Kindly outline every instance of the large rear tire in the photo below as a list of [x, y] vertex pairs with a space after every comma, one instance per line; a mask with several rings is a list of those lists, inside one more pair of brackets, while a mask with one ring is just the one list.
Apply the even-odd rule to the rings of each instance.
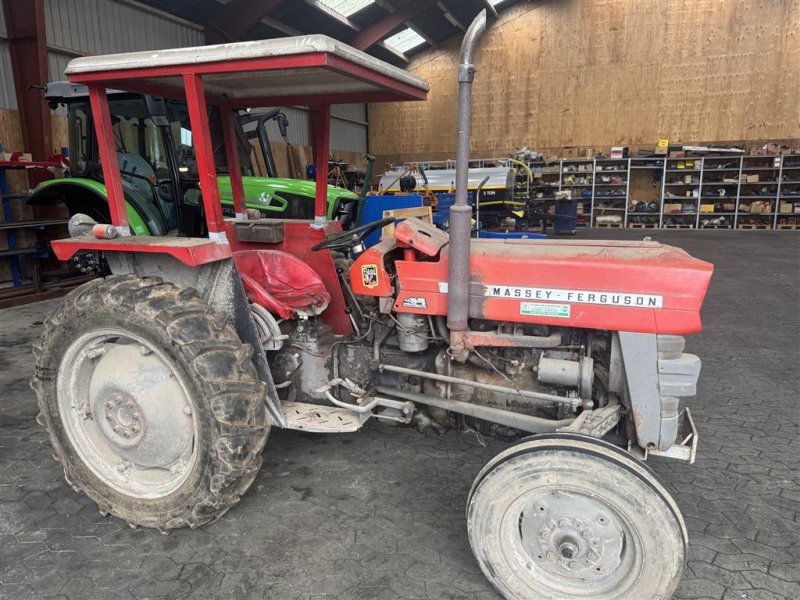
[[62, 463], [68, 484], [97, 503], [102, 514], [110, 513], [135, 526], [157, 527], [163, 531], [185, 526], [196, 527], [221, 516], [246, 492], [257, 474], [269, 428], [263, 397], [265, 389], [252, 362], [252, 346], [243, 344], [224, 314], [216, 312], [191, 289], [183, 289], [154, 277], [114, 276], [85, 284], [68, 295], [61, 307], [45, 321], [45, 332], [35, 349], [36, 365], [31, 384], [39, 399], [40, 421], [48, 431], [56, 459]]
[[470, 544], [483, 572], [504, 597], [510, 599], [581, 598], [602, 599], [629, 598], [665, 599], [671, 597], [680, 580], [686, 552], [687, 536], [683, 519], [673, 499], [645, 465], [613, 445], [583, 435], [552, 434], [533, 437], [503, 452], [490, 461], [475, 480], [466, 506]]

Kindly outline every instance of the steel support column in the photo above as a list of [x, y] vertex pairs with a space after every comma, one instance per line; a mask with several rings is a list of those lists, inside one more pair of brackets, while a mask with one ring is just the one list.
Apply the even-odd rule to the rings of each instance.
[[31, 153], [34, 160], [43, 161], [53, 155], [50, 109], [44, 101], [41, 89], [48, 81], [46, 30], [45, 25], [44, 0], [4, 0], [2, 3], [5, 17], [18, 109], [21, 122], [24, 148], [7, 150], [23, 150]]

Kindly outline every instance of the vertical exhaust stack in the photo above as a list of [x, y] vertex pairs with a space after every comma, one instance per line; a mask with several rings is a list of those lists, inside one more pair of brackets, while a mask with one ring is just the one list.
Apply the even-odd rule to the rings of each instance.
[[468, 327], [469, 297], [470, 272], [469, 274], [471, 222], [472, 209], [467, 203], [472, 99], [471, 90], [475, 72], [473, 57], [478, 43], [486, 27], [486, 12], [484, 8], [469, 26], [462, 43], [459, 57], [458, 76], [459, 89], [458, 102], [458, 129], [456, 163], [456, 181], [455, 202], [450, 211], [450, 231], [448, 285], [448, 312], [447, 323], [451, 338], [450, 350], [453, 357], [461, 362], [466, 361], [469, 351], [465, 344]]

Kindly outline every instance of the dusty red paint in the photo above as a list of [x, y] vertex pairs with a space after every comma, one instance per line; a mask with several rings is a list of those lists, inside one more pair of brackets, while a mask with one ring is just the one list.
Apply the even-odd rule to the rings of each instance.
[[[470, 300], [470, 317], [501, 321], [652, 333], [687, 334], [701, 330], [700, 310], [713, 270], [712, 265], [692, 257], [680, 249], [653, 242], [619, 242], [531, 240], [500, 242], [479, 240], [472, 243], [470, 269], [472, 281]], [[399, 312], [447, 315], [447, 293], [439, 286], [447, 281], [448, 250], [445, 245], [437, 259], [411, 262], [400, 260], [395, 261], [398, 293], [393, 307]], [[641, 294], [663, 296], [662, 308], [651, 308], [557, 301], [551, 302], [544, 298], [508, 297], [486, 297], [483, 291], [489, 286], [505, 286], [567, 290], [591, 290], [611, 294]], [[521, 302], [558, 305], [569, 304], [569, 318], [521, 314]], [[404, 305], [407, 298], [425, 298], [426, 308], [412, 308]], [[392, 249], [392, 244], [373, 247], [370, 260], [378, 261], [378, 254]], [[375, 296], [387, 295], [386, 289], [360, 289], [358, 293]], [[351, 282], [356, 286], [356, 278], [351, 270]]]
[[314, 228], [311, 221], [284, 221], [284, 242], [271, 244], [236, 241], [233, 229], [234, 221], [229, 219], [224, 223], [231, 250], [235, 251], [260, 249], [277, 250], [289, 253], [306, 263], [319, 275], [331, 296], [329, 306], [319, 317], [331, 327], [337, 335], [347, 335], [353, 331], [349, 317], [345, 312], [346, 304], [331, 253], [327, 250], [311, 251], [311, 246], [325, 239], [327, 235], [341, 234], [341, 224], [337, 221], [329, 222], [325, 229]]
[[51, 241], [51, 246], [56, 256], [61, 260], [68, 260], [78, 252], [88, 250], [108, 252], [112, 251], [125, 252], [157, 253], [169, 255], [190, 266], [196, 266], [225, 259], [231, 257], [231, 248], [226, 244], [220, 244], [204, 238], [192, 238], [158, 237], [154, 236], [142, 237], [132, 236], [109, 239], [97, 239], [92, 235], [82, 237]]

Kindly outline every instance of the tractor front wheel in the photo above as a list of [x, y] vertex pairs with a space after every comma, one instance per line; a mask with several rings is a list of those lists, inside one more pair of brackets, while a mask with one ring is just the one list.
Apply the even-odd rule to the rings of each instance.
[[238, 501], [257, 475], [269, 427], [263, 400], [264, 390], [251, 359], [253, 348], [242, 343], [224, 315], [216, 312], [191, 289], [182, 289], [153, 277], [117, 276], [88, 283], [69, 294], [60, 308], [45, 321], [45, 331], [35, 351], [37, 361], [32, 385], [38, 396], [41, 423], [47, 428], [56, 458], [62, 463], [67, 481], [98, 504], [101, 512], [113, 514], [135, 526], [156, 527], [164, 531], [183, 526], [196, 527], [219, 517]]
[[615, 446], [587, 436], [564, 434], [535, 436], [503, 452], [490, 461], [477, 477], [468, 499], [467, 510], [470, 543], [481, 568], [493, 585], [508, 599], [580, 598], [593, 599], [632, 598], [669, 599], [677, 586], [683, 569], [687, 540], [685, 525], [674, 501], [646, 466]]

